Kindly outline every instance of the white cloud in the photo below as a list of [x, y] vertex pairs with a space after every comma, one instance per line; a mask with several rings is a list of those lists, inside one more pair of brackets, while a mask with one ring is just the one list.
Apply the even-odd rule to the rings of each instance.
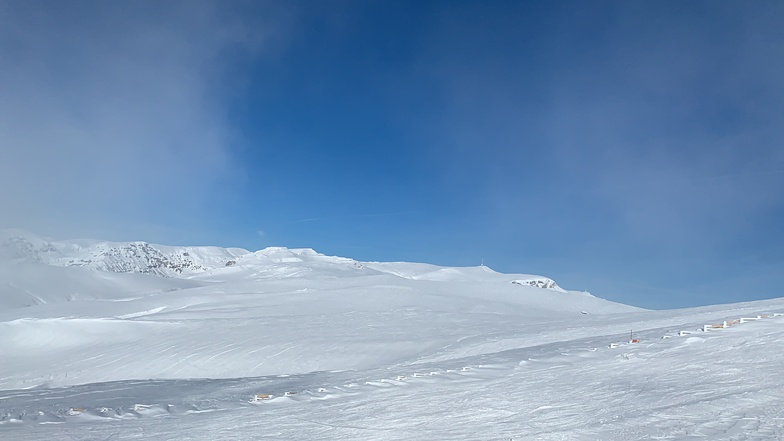
[[198, 215], [206, 197], [211, 196], [221, 184], [242, 176], [242, 170], [233, 159], [232, 144], [234, 134], [225, 112], [225, 52], [230, 49], [250, 54], [261, 46], [266, 35], [262, 22], [250, 27], [239, 15], [226, 14], [210, 2], [86, 2], [70, 3], [52, 2], [9, 2], [0, 4], [0, 205], [0, 223], [46, 230], [59, 235], [74, 234], [83, 223], [111, 231], [107, 225], [120, 223], [122, 219], [152, 223], [160, 222], [167, 214]]

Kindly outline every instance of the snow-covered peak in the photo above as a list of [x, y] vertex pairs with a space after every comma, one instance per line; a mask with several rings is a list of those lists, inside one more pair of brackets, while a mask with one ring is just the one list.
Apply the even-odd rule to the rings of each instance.
[[0, 259], [17, 259], [41, 262], [46, 262], [50, 260], [61, 256], [57, 248], [50, 241], [25, 230], [19, 229], [5, 229], [0, 231]]
[[547, 289], [559, 292], [568, 292], [559, 286], [558, 286], [555, 281], [551, 279], [546, 277], [536, 276], [532, 276], [525, 278], [512, 280], [511, 283], [514, 284], [528, 286], [533, 286], [538, 288]]
[[238, 249], [227, 249], [215, 247], [171, 247], [151, 244], [144, 242], [134, 242], [122, 243], [100, 242], [88, 248], [84, 248], [52, 263], [59, 266], [83, 266], [105, 271], [122, 273], [129, 272], [154, 274], [167, 277], [173, 277], [201, 272], [217, 267], [225, 266], [231, 261], [247, 253], [247, 251]]
[[468, 267], [447, 267], [423, 263], [399, 262], [365, 262], [366, 266], [381, 272], [392, 274], [406, 279], [417, 280], [446, 281], [464, 281], [469, 280], [476, 281], [489, 280], [487, 279], [496, 280], [499, 273], [486, 266]]
[[79, 267], [111, 273], [133, 273], [148, 274], [170, 278], [204, 278], [224, 281], [233, 278], [258, 280], [299, 278], [310, 279], [341, 278], [374, 275], [385, 275], [412, 281], [477, 283], [484, 284], [514, 284], [534, 287], [561, 293], [567, 293], [548, 277], [519, 274], [511, 275], [499, 273], [483, 265], [475, 267], [444, 267], [430, 264], [401, 262], [360, 262], [350, 258], [324, 255], [310, 248], [269, 247], [253, 252], [238, 248], [165, 246], [141, 241], [127, 242], [111, 242], [85, 239], [61, 241], [46, 239], [24, 230], [3, 230], [0, 234], [0, 258], [40, 263], [57, 267]]
[[359, 276], [370, 274], [371, 270], [367, 270], [361, 262], [348, 258], [324, 255], [308, 248], [269, 247], [252, 253], [245, 254], [227, 263], [224, 268], [215, 268], [205, 273], [205, 277], [216, 277], [221, 278], [225, 276], [241, 277], [253, 279], [283, 279], [300, 277], [314, 279]]
[[252, 254], [258, 257], [267, 259], [271, 261], [275, 261], [283, 263], [288, 262], [299, 262], [307, 260], [311, 260], [315, 257], [319, 256], [326, 257], [310, 248], [297, 248], [291, 249], [284, 247], [267, 247]]
[[247, 250], [235, 248], [203, 247], [177, 247], [157, 245], [139, 241], [131, 242], [110, 242], [84, 239], [80, 240], [56, 241], [42, 238], [26, 230], [0, 230], [0, 258], [37, 262], [60, 267], [85, 267], [102, 271], [118, 273], [144, 273], [167, 277], [174, 277], [206, 271], [213, 268], [225, 266], [229, 262], [247, 254]]
[[538, 275], [516, 274], [512, 275], [499, 273], [484, 265], [473, 267], [442, 267], [430, 264], [399, 262], [369, 262], [365, 265], [373, 269], [408, 279], [416, 280], [452, 282], [493, 282], [506, 281], [517, 285], [534, 287], [562, 293], [568, 293], [552, 279]]

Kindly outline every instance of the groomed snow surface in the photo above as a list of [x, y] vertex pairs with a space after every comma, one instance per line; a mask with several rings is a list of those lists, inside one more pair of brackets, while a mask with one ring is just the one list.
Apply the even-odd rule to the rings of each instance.
[[[784, 299], [666, 311], [646, 311], [563, 289], [546, 277], [500, 274], [485, 267], [451, 268], [409, 263], [376, 263], [324, 256], [311, 250], [268, 249], [257, 252], [200, 248], [131, 247], [157, 256], [155, 262], [183, 262], [182, 253], [197, 257], [185, 271], [109, 272], [100, 256], [110, 256], [116, 268], [144, 268], [150, 261], [131, 252], [132, 265], [119, 261], [127, 252], [89, 251], [98, 242], [64, 245], [37, 239], [21, 253], [17, 239], [0, 266], [0, 440], [74, 439], [227, 440], [293, 439], [312, 440], [705, 440], [784, 439], [784, 306]], [[70, 266], [69, 248], [87, 257]], [[41, 259], [40, 248], [56, 257]]]

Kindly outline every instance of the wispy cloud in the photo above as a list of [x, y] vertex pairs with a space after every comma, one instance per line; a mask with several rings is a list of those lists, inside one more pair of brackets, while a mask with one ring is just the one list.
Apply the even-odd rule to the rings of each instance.
[[119, 223], [139, 229], [140, 223], [166, 223], [172, 212], [182, 220], [205, 213], [203, 204], [224, 184], [241, 182], [243, 169], [233, 158], [235, 136], [225, 111], [228, 91], [221, 80], [227, 66], [236, 61], [227, 54], [250, 56], [264, 46], [269, 29], [261, 19], [252, 24], [229, 8], [217, 8], [218, 2], [200, 1], [166, 2], [110, 2], [0, 1], [0, 196], [0, 223], [24, 226], [59, 235], [72, 235], [95, 229], [116, 234]]
[[286, 222], [283, 224], [304, 223], [322, 221], [342, 221], [355, 219], [372, 218], [377, 218], [392, 217], [408, 215], [417, 213], [417, 211], [410, 211], [385, 212], [377, 213], [358, 213], [335, 216], [323, 216], [299, 219]]
[[322, 219], [323, 218], [317, 217], [313, 217], [311, 218], [307, 218], [294, 220], [289, 222], [290, 223], [301, 223], [318, 221]]
[[548, 271], [578, 265], [604, 271], [632, 274], [643, 284], [663, 286], [666, 282], [687, 284], [689, 268], [679, 269], [681, 256], [715, 269], [700, 276], [724, 280], [728, 268], [746, 255], [774, 254], [783, 245], [779, 228], [784, 198], [784, 119], [784, 32], [780, 25], [784, 9], [778, 2], [733, 3], [699, 2], [616, 2], [600, 7], [558, 3], [535, 9], [522, 6], [502, 16], [472, 5], [456, 5], [438, 21], [437, 39], [422, 57], [445, 99], [445, 112], [422, 131], [436, 131], [440, 138], [436, 155], [445, 162], [445, 178], [459, 202], [484, 215], [488, 238], [502, 247], [515, 242], [510, 258], [522, 248], [530, 262], [555, 255], [561, 258]]
[[[784, 186], [781, 172], [784, 161], [783, 137], [784, 87], [778, 78], [784, 74], [784, 33], [774, 17], [784, 16], [780, 3], [758, 2], [754, 6], [725, 3], [675, 9], [667, 2], [659, 4], [630, 3], [616, 6], [605, 16], [590, 14], [560, 14], [552, 18], [553, 32], [539, 35], [522, 31], [513, 41], [526, 41], [537, 36], [535, 52], [523, 42], [519, 51], [531, 59], [526, 63], [503, 52], [488, 51], [478, 54], [452, 53], [439, 46], [435, 57], [448, 67], [470, 56], [484, 56], [479, 68], [437, 70], [451, 106], [442, 131], [452, 138], [446, 160], [457, 164], [454, 182], [471, 178], [495, 212], [529, 218], [536, 207], [551, 207], [555, 200], [565, 201], [563, 208], [577, 207], [579, 201], [595, 215], [613, 218], [623, 225], [623, 232], [656, 245], [679, 240], [688, 248], [693, 238], [717, 242], [780, 201]], [[452, 47], [483, 47], [481, 43], [466, 44], [487, 38], [485, 24], [473, 28], [474, 20], [468, 14], [458, 28], [465, 30]], [[587, 41], [578, 29], [591, 31]]]

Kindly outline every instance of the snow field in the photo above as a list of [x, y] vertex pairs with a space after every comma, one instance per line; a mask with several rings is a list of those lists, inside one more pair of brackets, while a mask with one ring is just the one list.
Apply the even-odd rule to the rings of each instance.
[[[570, 294], [514, 285], [502, 281], [483, 288], [481, 284], [413, 281], [388, 275], [374, 275], [344, 279], [249, 280], [232, 276], [228, 281], [203, 280], [206, 285], [165, 292], [150, 293], [117, 301], [99, 299], [40, 305], [5, 312], [6, 321], [0, 321], [0, 352], [10, 354], [0, 366], [0, 390], [46, 386], [55, 387], [133, 379], [232, 378], [386, 366], [415, 359], [436, 361], [564, 338], [564, 330], [552, 329], [559, 317], [574, 315], [574, 311], [560, 311], [559, 298]], [[571, 310], [635, 310], [594, 298], [579, 296]], [[601, 322], [580, 316], [583, 323], [600, 326]], [[498, 290], [492, 297], [480, 298], [489, 289]], [[543, 325], [547, 335], [536, 331]]]
[[[31, 390], [4, 393], [0, 403], [33, 404], [80, 399], [78, 404], [62, 405], [55, 411], [32, 407], [4, 415], [5, 428], [25, 427], [37, 434], [36, 423], [57, 423], [69, 433], [77, 433], [93, 420], [113, 421], [110, 426], [100, 426], [100, 433], [125, 439], [128, 420], [134, 420], [159, 439], [176, 438], [164, 426], [174, 425], [189, 439], [200, 439], [193, 427], [215, 430], [234, 417], [237, 434], [222, 433], [230, 439], [273, 439], [277, 437], [322, 436], [332, 439], [410, 439], [426, 432], [439, 434], [435, 439], [723, 439], [776, 439], [782, 435], [780, 420], [784, 415], [780, 396], [784, 389], [777, 380], [782, 352], [765, 350], [784, 335], [784, 320], [779, 316], [717, 331], [702, 332], [698, 323], [688, 326], [696, 334], [680, 337], [671, 329], [646, 330], [640, 344], [628, 344], [618, 350], [605, 345], [612, 336], [591, 336], [569, 341], [467, 357], [440, 368], [430, 362], [364, 372], [346, 371], [227, 380], [147, 381], [94, 384], [38, 392]], [[256, 434], [263, 421], [273, 420], [275, 429], [266, 434]], [[149, 418], [157, 416], [175, 418], [163, 426]], [[268, 400], [253, 400], [254, 394], [270, 393]], [[122, 402], [117, 395], [134, 397]], [[15, 428], [13, 434], [29, 433]]]
[[[0, 307], [0, 440], [97, 439], [215, 440], [280, 439], [391, 440], [429, 439], [568, 440], [746, 440], [784, 439], [784, 387], [779, 377], [784, 361], [784, 299], [667, 311], [646, 311], [563, 289], [546, 277], [497, 273], [486, 267], [446, 268], [423, 264], [364, 262], [322, 255], [308, 249], [271, 248], [255, 252], [204, 247], [163, 247], [144, 243], [120, 244], [92, 241], [51, 242], [30, 235], [7, 238], [10, 248], [0, 251]], [[130, 269], [159, 275], [105, 272]]]

